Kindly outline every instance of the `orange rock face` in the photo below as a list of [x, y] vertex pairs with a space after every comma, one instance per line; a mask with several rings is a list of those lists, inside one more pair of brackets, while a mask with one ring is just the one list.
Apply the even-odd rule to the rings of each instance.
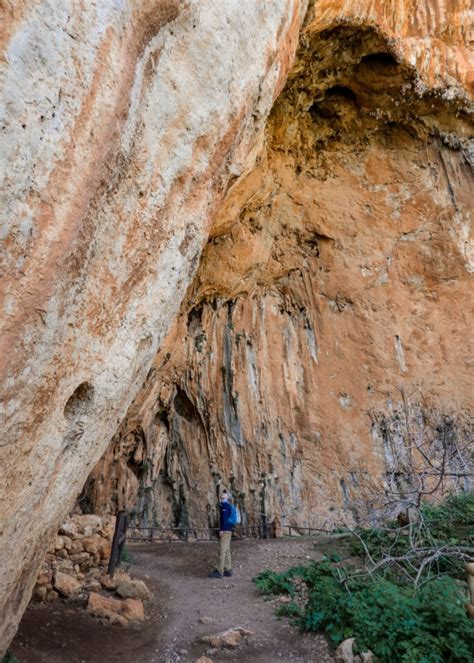
[[[454, 65], [448, 52], [464, 48], [460, 24], [452, 43], [443, 44], [418, 21], [412, 33], [406, 23], [397, 41], [393, 36], [401, 15], [371, 11], [352, 26], [352, 13], [342, 22], [319, 4], [306, 24], [297, 58], [286, 87], [273, 108], [255, 167], [234, 185], [216, 218], [197, 275], [188, 292], [178, 321], [160, 350], [145, 383], [120, 430], [86, 486], [85, 496], [94, 510], [131, 506], [146, 524], [215, 526], [215, 500], [220, 486], [231, 487], [247, 522], [257, 521], [262, 510], [286, 524], [328, 528], [359, 518], [358, 505], [368, 476], [381, 484], [391, 458], [409, 433], [437, 437], [447, 430], [465, 445], [469, 439], [467, 420], [472, 391], [469, 327], [473, 265], [469, 231], [472, 212], [473, 188], [467, 74], [461, 57]], [[423, 34], [436, 51], [418, 62], [412, 49]], [[460, 476], [454, 481], [460, 489], [469, 488], [469, 477]]]

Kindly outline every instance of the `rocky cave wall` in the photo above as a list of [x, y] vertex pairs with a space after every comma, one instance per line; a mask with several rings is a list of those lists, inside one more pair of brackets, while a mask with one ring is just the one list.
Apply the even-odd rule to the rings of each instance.
[[[434, 0], [319, 0], [309, 3], [296, 0], [220, 0], [155, 0], [90, 3], [22, 0], [0, 3], [1, 32], [2, 320], [0, 488], [0, 656], [8, 645], [27, 602], [49, 541], [121, 422], [126, 419], [108, 453], [117, 459], [94, 485], [95, 505], [108, 505], [102, 489], [117, 486], [132, 499], [143, 482], [142, 502], [157, 495], [157, 518], [174, 522], [210, 519], [219, 475], [246, 496], [249, 514], [259, 508], [257, 479], [272, 481], [268, 508], [292, 518], [325, 518], [332, 505], [341, 511], [342, 481], [354, 456], [377, 470], [381, 464], [368, 441], [363, 409], [375, 405], [387, 412], [387, 399], [376, 390], [427, 378], [424, 394], [460, 413], [466, 405], [466, 250], [469, 190], [466, 99], [472, 92], [469, 45], [472, 16], [468, 0], [445, 3]], [[288, 87], [264, 133], [267, 116], [288, 75], [305, 13], [300, 55]], [[381, 76], [393, 86], [401, 117], [385, 93], [371, 95]], [[199, 256], [208, 241], [198, 277]]]
[[298, 0], [242, 1], [165, 0], [78, 2], [71, 0], [0, 2], [1, 101], [0, 105], [2, 202], [1, 360], [0, 365], [2, 435], [0, 445], [0, 658], [26, 606], [48, 542], [66, 514], [141, 385], [195, 273], [212, 218], [230, 182], [251, 164], [253, 146], [292, 61], [307, 3]]
[[[261, 513], [289, 524], [328, 528], [359, 519], [369, 481], [378, 480], [381, 491], [394, 446], [406, 444], [409, 433], [437, 438], [449, 428], [451, 437], [469, 449], [472, 359], [469, 334], [473, 261], [469, 232], [473, 201], [471, 104], [464, 90], [437, 86], [435, 75], [423, 80], [401, 42], [375, 26], [346, 23], [329, 27], [309, 19], [289, 81], [272, 110], [254, 170], [234, 185], [216, 219], [197, 275], [182, 306], [179, 318], [159, 352], [141, 391], [103, 458], [90, 476], [79, 502], [84, 510], [103, 511], [130, 508], [141, 525], [208, 527], [216, 524], [216, 499], [221, 486], [232, 489], [247, 523], [257, 522]], [[459, 490], [471, 489], [468, 475], [453, 480]]]

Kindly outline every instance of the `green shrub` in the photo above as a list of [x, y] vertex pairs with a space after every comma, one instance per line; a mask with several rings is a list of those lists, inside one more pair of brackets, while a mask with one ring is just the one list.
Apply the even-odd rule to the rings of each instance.
[[1, 659], [0, 663], [19, 663], [18, 659], [12, 655], [8, 652], [7, 652], [3, 658]]
[[286, 603], [281, 605], [277, 608], [276, 613], [278, 617], [284, 616], [292, 618], [297, 618], [297, 619], [301, 618], [301, 610], [295, 602], [291, 601], [290, 603]]
[[[254, 580], [262, 593], [295, 595], [297, 591], [295, 580], [300, 577], [307, 587], [308, 597], [303, 611], [288, 607], [288, 615], [296, 617], [301, 629], [305, 631], [324, 631], [334, 647], [348, 637], [355, 637], [357, 646], [361, 652], [370, 648], [382, 663], [428, 663], [457, 662], [472, 663], [474, 647], [474, 622], [467, 617], [464, 608], [465, 598], [459, 583], [451, 578], [440, 578], [424, 585], [418, 591], [412, 586], [400, 586], [382, 576], [373, 581], [368, 577], [345, 581], [343, 585], [337, 568], [327, 559], [317, 563], [313, 563], [306, 567], [297, 567], [285, 573], [275, 574], [267, 570]], [[278, 614], [284, 614], [284, 609], [280, 606]]]
[[449, 541], [453, 543], [467, 543], [474, 540], [474, 492], [450, 496], [442, 503], [436, 506], [424, 505], [421, 510], [428, 528], [434, 539], [440, 541]]
[[425, 585], [418, 592], [412, 587], [402, 587], [382, 578], [354, 594], [350, 600], [352, 634], [361, 650], [371, 649], [381, 661], [399, 661], [403, 663], [442, 663], [446, 661], [472, 662], [474, 649], [474, 625], [467, 616], [463, 605], [465, 600], [456, 581], [449, 578], [442, 578]]
[[293, 597], [294, 591], [293, 578], [301, 572], [304, 572], [305, 567], [294, 567], [291, 569], [283, 573], [278, 573], [268, 570], [264, 571], [255, 578], [254, 581], [258, 590], [265, 595], [270, 595], [287, 594]]
[[120, 563], [124, 565], [123, 566], [127, 568], [130, 567], [133, 562], [132, 556], [131, 555], [128, 549], [124, 546], [122, 550], [120, 558]]
[[[436, 505], [423, 505], [420, 510], [422, 519], [422, 525], [416, 526], [417, 532], [417, 547], [432, 547], [453, 544], [451, 545], [474, 546], [474, 493], [465, 493], [448, 497], [443, 503]], [[410, 550], [410, 541], [408, 535], [408, 527], [400, 528], [397, 522], [392, 522], [385, 525], [383, 529], [373, 528], [356, 530], [358, 538], [354, 539], [351, 548], [352, 554], [362, 556], [368, 551], [372, 559], [377, 562], [387, 555], [396, 556], [402, 556]], [[465, 574], [463, 561], [446, 555], [438, 558], [436, 562], [436, 571], [463, 579]], [[431, 570], [428, 564], [423, 573], [423, 578], [427, 578]], [[409, 564], [405, 564], [406, 571], [410, 571]]]

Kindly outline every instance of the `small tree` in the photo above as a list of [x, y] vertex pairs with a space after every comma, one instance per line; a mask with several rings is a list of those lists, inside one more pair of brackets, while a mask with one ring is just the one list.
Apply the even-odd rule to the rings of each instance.
[[[408, 395], [400, 388], [400, 398], [390, 417], [386, 413], [370, 412], [374, 440], [380, 444], [385, 471], [378, 479], [360, 467], [357, 491], [351, 491], [351, 507], [358, 525], [362, 527], [372, 526], [370, 536], [346, 521], [346, 525], [358, 539], [367, 559], [367, 566], [370, 574], [390, 567], [417, 584], [435, 575], [440, 575], [453, 569], [458, 561], [474, 559], [473, 542], [467, 537], [457, 538], [449, 528], [450, 509], [459, 508], [460, 502], [448, 501], [444, 524], [434, 517], [429, 505], [453, 495], [468, 495], [474, 476], [474, 456], [470, 421], [466, 416], [441, 414], [433, 408], [424, 405], [417, 390]], [[458, 513], [457, 527], [464, 516]]]

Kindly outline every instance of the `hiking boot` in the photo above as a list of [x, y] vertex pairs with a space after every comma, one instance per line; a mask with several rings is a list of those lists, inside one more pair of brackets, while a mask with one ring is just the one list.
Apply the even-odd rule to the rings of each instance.
[[216, 570], [210, 573], [209, 573], [208, 577], [211, 578], [221, 578], [223, 577], [221, 573], [218, 571]]
[[233, 573], [231, 569], [227, 570], [224, 570], [224, 574], [222, 574], [226, 577], [230, 577], [234, 574]]

